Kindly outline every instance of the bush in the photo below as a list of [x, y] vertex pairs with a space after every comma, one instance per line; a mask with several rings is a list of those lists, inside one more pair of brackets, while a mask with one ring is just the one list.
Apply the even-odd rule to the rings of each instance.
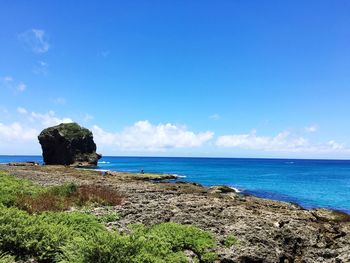
[[106, 187], [99, 187], [91, 185], [83, 185], [78, 187], [76, 192], [73, 195], [74, 200], [75, 198], [75, 203], [79, 205], [83, 205], [87, 203], [97, 203], [103, 205], [119, 205], [121, 204], [123, 199], [121, 195], [116, 192], [116, 191]]
[[17, 196], [28, 195], [34, 195], [40, 193], [43, 189], [43, 187], [38, 186], [29, 181], [30, 180], [18, 179], [16, 178], [7, 174], [3, 173], [0, 172], [0, 204], [2, 204], [9, 207], [15, 205], [17, 197]]
[[0, 263], [15, 263], [15, 258], [13, 256], [3, 253], [0, 252]]
[[[52, 262], [94, 262], [98, 263], [123, 262], [154, 262], [159, 263], [164, 262], [187, 262], [184, 250], [192, 250], [197, 256], [201, 262], [213, 262], [216, 258], [216, 254], [212, 252], [215, 242], [211, 234], [190, 225], [181, 225], [173, 223], [165, 223], [149, 227], [141, 225], [134, 225], [130, 227], [131, 234], [125, 235], [109, 231], [99, 222], [109, 222], [118, 220], [119, 216], [115, 213], [105, 215], [100, 218], [90, 215], [77, 212], [57, 212], [66, 209], [73, 205], [80, 205], [94, 203], [109, 205], [121, 204], [122, 197], [116, 192], [111, 189], [93, 186], [77, 186], [70, 184], [46, 188], [35, 185], [29, 181], [18, 179], [8, 175], [0, 173], [0, 263], [12, 263], [15, 259], [19, 261], [33, 259], [41, 263]], [[46, 212], [48, 209], [55, 212]]]
[[15, 255], [21, 259], [35, 258], [42, 262], [54, 262], [57, 256], [62, 253], [61, 247], [76, 237], [82, 237], [92, 235], [98, 232], [106, 231], [104, 227], [98, 223], [94, 216], [78, 213], [44, 213], [40, 215], [31, 215], [16, 208], [10, 208], [0, 207], [0, 250]]
[[120, 219], [120, 215], [119, 214], [115, 212], [110, 212], [112, 213], [109, 213], [98, 216], [98, 221], [102, 223], [108, 223], [118, 221]]
[[183, 225], [172, 223], [164, 223], [147, 228], [142, 225], [135, 225], [131, 227], [132, 231], [131, 235], [123, 235], [113, 232], [100, 232], [87, 238], [80, 238], [68, 244], [64, 248], [64, 253], [62, 258], [62, 262], [74, 262], [78, 263], [89, 262], [105, 263], [114, 262], [116, 263], [121, 262], [165, 262], [163, 263], [172, 262], [176, 263], [187, 262], [184, 250], [191, 250], [196, 253], [201, 262], [212, 262], [217, 258], [216, 254], [211, 251], [215, 245], [212, 235], [193, 226]]

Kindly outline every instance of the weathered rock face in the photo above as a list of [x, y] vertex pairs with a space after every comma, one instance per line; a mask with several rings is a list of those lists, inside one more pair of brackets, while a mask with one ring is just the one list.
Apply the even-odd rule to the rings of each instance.
[[43, 153], [44, 163], [50, 165], [66, 165], [89, 166], [97, 165], [97, 162], [102, 156], [96, 153], [96, 145], [93, 140], [93, 135], [91, 131], [78, 125], [77, 123], [69, 123], [67, 124], [62, 124], [52, 127], [43, 130], [38, 137]]

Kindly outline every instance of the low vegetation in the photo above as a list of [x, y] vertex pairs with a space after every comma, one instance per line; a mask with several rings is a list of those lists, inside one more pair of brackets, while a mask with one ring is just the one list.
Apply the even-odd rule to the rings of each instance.
[[18, 179], [8, 175], [0, 174], [0, 204], [8, 207], [15, 206], [30, 213], [40, 213], [46, 211], [64, 211], [73, 206], [82, 206], [90, 204], [109, 205], [120, 205], [123, 199], [121, 195], [111, 189], [104, 187], [99, 187], [91, 185], [87, 185], [77, 186], [71, 183], [52, 187], [42, 187], [34, 184], [28, 180]]
[[231, 247], [239, 244], [239, 239], [238, 241], [237, 237], [232, 234], [229, 235], [225, 238], [224, 243], [225, 247], [229, 248]]
[[148, 227], [141, 225], [130, 225], [130, 234], [122, 234], [106, 229], [103, 223], [118, 220], [119, 214], [112, 213], [100, 217], [80, 212], [70, 212], [64, 211], [70, 207], [95, 204], [104, 205], [114, 205], [122, 203], [122, 196], [110, 189], [103, 189], [92, 186], [78, 186], [71, 184], [52, 187], [42, 187], [25, 180], [15, 178], [9, 175], [0, 173], [0, 263], [7, 263], [33, 259], [38, 262], [98, 262], [102, 263], [117, 262], [187, 262], [184, 250], [192, 250], [197, 256], [198, 262], [213, 262], [217, 256], [213, 251], [215, 244], [213, 236], [207, 232], [190, 225], [182, 225], [174, 223], [164, 223]]
[[15, 261], [15, 257], [11, 256], [7, 254], [1, 253], [0, 251], [0, 263], [14, 263]]

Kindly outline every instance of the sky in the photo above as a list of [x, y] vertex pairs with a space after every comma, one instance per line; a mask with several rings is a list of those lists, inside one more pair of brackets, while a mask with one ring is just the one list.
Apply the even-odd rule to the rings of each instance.
[[228, 0], [212, 1], [200, 0], [158, 1], [154, 0], [116, 1], [29, 1], [1, 0], [0, 5], [0, 154], [42, 154], [37, 136], [42, 129], [63, 122], [75, 122], [92, 130], [99, 152], [105, 155], [126, 156], [177, 156], [295, 158], [350, 158], [350, 2], [346, 0], [310, 0], [262, 1]]

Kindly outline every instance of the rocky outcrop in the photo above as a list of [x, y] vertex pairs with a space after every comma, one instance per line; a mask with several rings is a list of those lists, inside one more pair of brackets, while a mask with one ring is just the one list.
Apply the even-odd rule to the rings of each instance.
[[26, 162], [12, 162], [7, 164], [10, 166], [36, 166], [40, 164], [37, 162], [32, 161], [28, 161]]
[[[89, 211], [99, 217], [105, 215], [116, 213], [120, 216], [118, 220], [105, 224], [110, 229], [117, 230], [122, 233], [130, 233], [128, 228], [130, 224], [140, 223], [150, 225], [166, 222], [174, 222], [184, 224], [191, 224], [213, 233], [217, 242], [217, 247], [214, 251], [219, 254], [219, 259], [215, 263], [342, 263], [350, 263], [350, 215], [344, 213], [322, 209], [306, 210], [296, 205], [234, 193], [211, 193], [211, 189], [194, 184], [183, 182], [177, 183], [157, 182], [133, 179], [129, 176], [103, 176], [100, 171], [88, 170], [80, 170], [58, 166], [14, 166], [0, 165], [0, 171], [4, 171], [17, 177], [29, 179], [41, 185], [56, 185], [72, 182], [78, 185], [83, 184], [90, 184], [109, 187], [125, 197], [122, 204], [115, 206], [91, 207]], [[186, 251], [189, 262], [197, 260], [191, 251]], [[236, 242], [227, 242], [231, 236], [236, 238]]]
[[93, 135], [91, 131], [78, 125], [77, 123], [68, 123], [66, 124], [62, 124], [45, 129], [41, 132], [38, 138], [42, 148], [44, 162], [48, 165], [64, 165], [87, 166], [92, 166], [97, 165], [97, 162], [102, 156], [96, 153], [96, 145], [93, 140]]

